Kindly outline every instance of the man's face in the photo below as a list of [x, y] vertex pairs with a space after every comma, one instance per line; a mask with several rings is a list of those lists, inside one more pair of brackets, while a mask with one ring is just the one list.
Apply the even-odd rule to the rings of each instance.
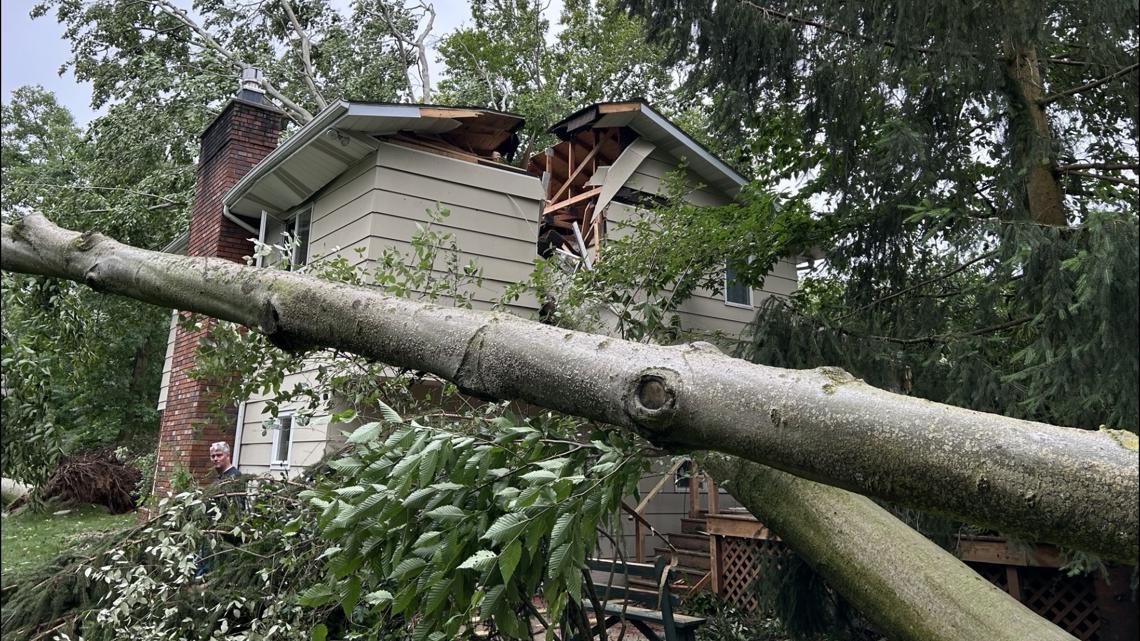
[[220, 473], [225, 471], [230, 466], [231, 458], [229, 454], [221, 450], [210, 450], [210, 457], [216, 471]]

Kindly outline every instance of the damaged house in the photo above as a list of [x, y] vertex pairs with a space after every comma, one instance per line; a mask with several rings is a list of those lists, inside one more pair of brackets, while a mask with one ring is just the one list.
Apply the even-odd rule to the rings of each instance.
[[[511, 114], [482, 109], [338, 101], [278, 145], [283, 116], [254, 89], [244, 88], [203, 133], [190, 231], [166, 249], [201, 256], [218, 256], [237, 261], [255, 253], [251, 238], [278, 245], [286, 235], [297, 239], [291, 256], [284, 257], [295, 270], [327, 257], [341, 256], [357, 267], [374, 264], [389, 248], [407, 252], [418, 228], [429, 225], [454, 237], [463, 263], [472, 260], [482, 268], [483, 281], [470, 295], [474, 308], [491, 308], [510, 285], [528, 280], [538, 257], [557, 253], [586, 267], [598, 260], [607, 235], [617, 234], [639, 204], [657, 199], [667, 175], [683, 166], [693, 204], [728, 204], [746, 180], [646, 104], [639, 102], [597, 104], [580, 110], [551, 128], [561, 142], [527, 160], [524, 170], [512, 164], [523, 120]], [[173, 322], [158, 408], [162, 410], [156, 492], [166, 491], [172, 472], [181, 466], [204, 478], [209, 474], [208, 443], [223, 440], [233, 444], [234, 460], [246, 474], [295, 474], [342, 444], [344, 425], [295, 420], [290, 409], [283, 407], [272, 429], [266, 429], [268, 397], [255, 396], [237, 404], [225, 425], [208, 418], [209, 386], [187, 376], [206, 328], [190, 329]], [[698, 291], [677, 313], [685, 329], [735, 335], [741, 332], [764, 296], [789, 296], [796, 288], [795, 263], [786, 259], [766, 278], [764, 291], [734, 286], [728, 273], [724, 292]], [[692, 509], [687, 477], [674, 467], [667, 475], [643, 481], [657, 498], [642, 506], [625, 539], [631, 553], [646, 544], [649, 525], [662, 532], [675, 532]], [[542, 301], [522, 297], [507, 308], [524, 317], [537, 317]], [[305, 379], [306, 372], [295, 372], [286, 379], [285, 388]], [[441, 208], [451, 212], [444, 219], [431, 214]]]

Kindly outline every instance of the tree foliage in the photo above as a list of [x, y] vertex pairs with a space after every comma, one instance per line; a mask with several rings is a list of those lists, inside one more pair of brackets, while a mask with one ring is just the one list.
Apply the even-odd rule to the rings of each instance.
[[[612, 0], [573, 0], [564, 3], [556, 35], [551, 35], [551, 25], [542, 3], [531, 0], [479, 0], [472, 3], [473, 24], [445, 36], [438, 47], [447, 71], [439, 86], [441, 100], [455, 104], [481, 106], [518, 113], [527, 119], [525, 151], [532, 153], [554, 141], [544, 134], [550, 125], [576, 109], [595, 102], [641, 97], [668, 111], [672, 107], [674, 82], [668, 65], [664, 63], [662, 50], [645, 40], [643, 22], [617, 11]], [[524, 163], [530, 153], [519, 156]]]
[[[84, 288], [53, 280], [4, 273], [2, 278], [4, 391], [4, 474], [33, 482], [43, 479], [61, 452], [155, 433], [157, 422], [153, 393], [160, 377], [165, 346], [167, 313], [92, 294]], [[160, 248], [175, 234], [189, 203], [179, 193], [186, 184], [186, 174], [170, 164], [154, 164], [141, 176], [101, 157], [99, 131], [85, 138], [52, 94], [37, 87], [19, 88], [3, 109], [2, 170], [2, 216], [8, 222], [33, 209], [46, 212], [60, 223], [92, 226], [153, 248]]]

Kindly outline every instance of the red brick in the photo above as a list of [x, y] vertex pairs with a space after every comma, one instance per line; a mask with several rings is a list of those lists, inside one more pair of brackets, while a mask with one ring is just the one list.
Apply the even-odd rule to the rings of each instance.
[[[283, 122], [282, 114], [270, 106], [260, 106], [241, 100], [232, 100], [200, 137], [201, 145], [188, 242], [188, 254], [192, 256], [217, 256], [239, 263], [253, 251], [248, 232], [222, 215], [222, 200], [226, 192], [251, 168], [276, 147]], [[193, 366], [195, 349], [212, 322], [207, 319], [202, 322], [203, 328], [194, 332], [177, 328], [167, 408], [162, 415], [156, 469], [155, 492], [165, 493], [176, 464], [186, 467], [203, 482], [212, 476], [207, 445], [217, 441], [233, 442], [233, 416], [219, 422], [208, 414], [212, 386], [204, 381], [189, 379], [185, 373]]]

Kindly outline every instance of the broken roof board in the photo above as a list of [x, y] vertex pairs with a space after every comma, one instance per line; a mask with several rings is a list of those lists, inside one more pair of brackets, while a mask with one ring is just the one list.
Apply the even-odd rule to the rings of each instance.
[[587, 126], [593, 128], [628, 127], [660, 149], [679, 159], [684, 158], [692, 171], [710, 186], [732, 196], [748, 181], [647, 104], [640, 102], [624, 102], [620, 103], [601, 103], [585, 107], [549, 129], [564, 139], [575, 130]]
[[332, 104], [286, 140], [258, 164], [231, 189], [224, 199], [225, 206], [234, 214], [258, 218], [262, 211], [280, 217], [303, 203], [360, 160], [379, 148], [373, 136], [388, 136], [403, 132], [438, 134], [469, 132], [471, 144], [483, 145], [476, 151], [489, 154], [495, 145], [501, 144], [523, 124], [522, 118], [513, 115], [489, 110], [429, 106], [362, 103], [341, 100]]

